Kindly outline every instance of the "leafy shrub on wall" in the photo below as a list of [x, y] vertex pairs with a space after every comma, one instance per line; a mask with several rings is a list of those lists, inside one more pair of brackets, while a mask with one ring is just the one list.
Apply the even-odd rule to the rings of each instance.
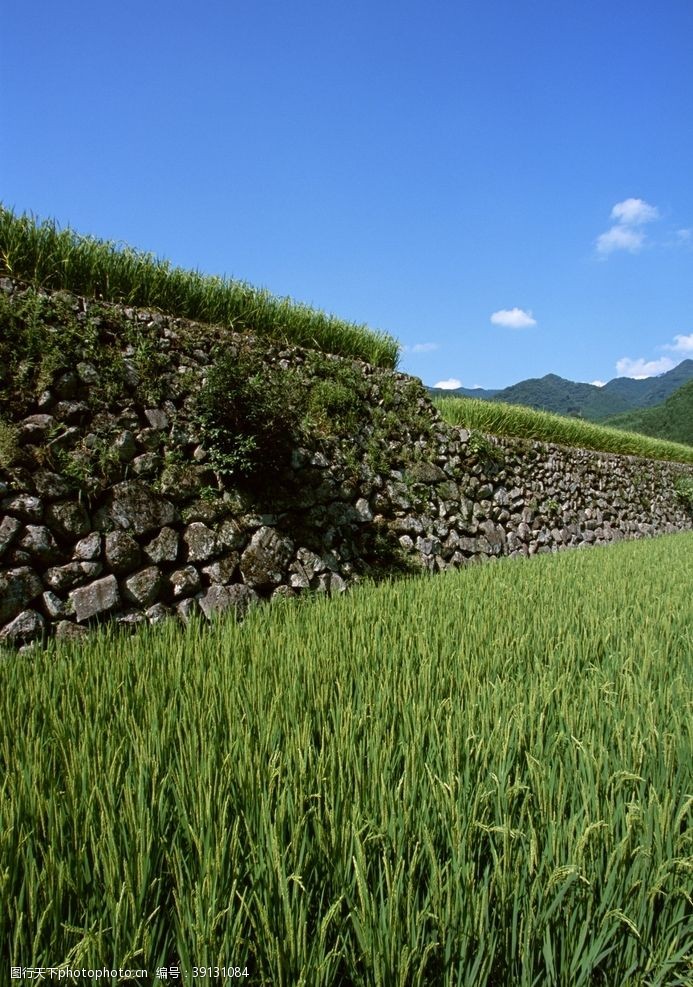
[[689, 476], [681, 476], [675, 481], [674, 486], [676, 493], [678, 497], [693, 515], [693, 479]]
[[290, 455], [297, 416], [296, 397], [299, 390], [296, 375], [290, 371], [278, 369], [267, 364], [260, 353], [247, 348], [234, 353], [228, 349], [217, 353], [207, 375], [206, 381], [197, 397], [196, 418], [202, 443], [209, 455], [209, 465], [221, 476], [247, 477], [265, 469], [285, 465]]

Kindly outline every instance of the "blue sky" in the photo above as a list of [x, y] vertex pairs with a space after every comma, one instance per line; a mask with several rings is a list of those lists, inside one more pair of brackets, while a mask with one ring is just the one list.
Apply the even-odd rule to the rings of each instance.
[[499, 387], [551, 372], [582, 381], [660, 372], [693, 355], [693, 9], [691, 0], [579, 0], [478, 0], [474, 3], [449, 0], [233, 0], [88, 2], [35, 0], [5, 5], [0, 36], [0, 86], [4, 97], [0, 133], [0, 199], [6, 206], [158, 254], [178, 265], [233, 276], [395, 335], [404, 346], [401, 367], [430, 384], [456, 380], [467, 386]]

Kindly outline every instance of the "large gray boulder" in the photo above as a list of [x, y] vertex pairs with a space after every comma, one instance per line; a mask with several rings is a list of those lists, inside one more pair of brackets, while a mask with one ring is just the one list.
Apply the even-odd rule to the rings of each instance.
[[114, 575], [109, 575], [88, 585], [74, 590], [68, 595], [75, 613], [77, 621], [81, 623], [94, 617], [102, 615], [116, 609], [120, 606], [120, 600], [117, 581]]
[[47, 470], [38, 470], [32, 477], [34, 486], [38, 495], [49, 500], [53, 500], [68, 497], [71, 491], [70, 484], [63, 476]]
[[40, 562], [48, 565], [58, 560], [60, 556], [60, 551], [49, 528], [43, 525], [30, 525], [26, 526], [25, 532], [18, 543], [19, 547]]
[[79, 541], [74, 547], [73, 552], [73, 558], [82, 561], [92, 561], [100, 558], [102, 537], [98, 532], [93, 532]]
[[69, 641], [82, 640], [87, 636], [88, 632], [87, 628], [80, 626], [69, 620], [60, 620], [55, 627], [55, 636], [58, 641]]
[[143, 535], [175, 523], [179, 520], [178, 512], [173, 503], [158, 496], [142, 481], [124, 481], [113, 487], [105, 504], [95, 514], [95, 526], [98, 530], [105, 531], [119, 529], [135, 535]]
[[149, 409], [145, 409], [144, 413], [151, 428], [159, 431], [167, 429], [169, 425], [168, 417], [163, 410], [156, 408]]
[[105, 538], [105, 558], [108, 565], [115, 573], [121, 575], [131, 572], [139, 566], [141, 559], [141, 551], [139, 545], [131, 535], [122, 531], [108, 532]]
[[41, 614], [31, 609], [27, 609], [19, 613], [0, 633], [0, 642], [16, 645], [33, 641], [42, 636], [45, 630], [46, 622]]
[[442, 482], [448, 479], [442, 468], [436, 464], [428, 461], [423, 460], [415, 462], [408, 468], [407, 472], [409, 478], [412, 482], [426, 484], [434, 484]]
[[171, 573], [169, 577], [169, 581], [173, 591], [174, 597], [178, 598], [182, 596], [190, 595], [198, 591], [200, 587], [200, 577], [198, 572], [194, 566], [188, 565]]
[[29, 567], [20, 567], [0, 573], [0, 626], [11, 620], [21, 612], [32, 600], [41, 595], [43, 588], [41, 581], [36, 573]]
[[163, 562], [172, 562], [176, 560], [178, 555], [179, 537], [178, 533], [172, 528], [166, 527], [160, 531], [158, 535], [147, 544], [144, 549], [145, 554], [151, 562], [158, 565]]
[[145, 615], [149, 623], [153, 625], [163, 622], [170, 616], [171, 612], [170, 608], [161, 602], [157, 602], [146, 610]]
[[20, 439], [23, 444], [31, 444], [42, 443], [47, 437], [56, 424], [54, 417], [48, 414], [36, 414], [24, 418], [19, 424], [19, 429]]
[[503, 554], [507, 547], [507, 537], [504, 529], [501, 524], [497, 524], [490, 520], [486, 520], [479, 526], [487, 540], [490, 548], [490, 554], [497, 556]]
[[354, 506], [357, 518], [359, 521], [364, 523], [372, 521], [373, 517], [373, 514], [368, 501], [366, 498], [359, 498]]
[[103, 568], [100, 562], [84, 561], [73, 561], [62, 566], [52, 567], [46, 570], [43, 577], [44, 583], [49, 589], [58, 592], [63, 592], [92, 580], [100, 574]]
[[4, 498], [0, 504], [0, 509], [4, 512], [13, 515], [26, 522], [33, 523], [37, 523], [41, 521], [43, 517], [44, 506], [42, 502], [39, 498], [26, 493], [22, 493]]
[[149, 607], [157, 600], [162, 583], [162, 576], [157, 566], [150, 566], [126, 578], [123, 583], [123, 593], [126, 599], [142, 607]]
[[42, 595], [42, 600], [43, 608], [47, 616], [52, 620], [65, 616], [68, 609], [64, 601], [51, 590], [46, 590]]
[[225, 519], [218, 527], [217, 534], [220, 544], [224, 547], [230, 549], [238, 549], [243, 546], [246, 537], [241, 527], [235, 519]]
[[200, 607], [206, 617], [210, 618], [216, 614], [234, 610], [237, 616], [242, 616], [252, 604], [259, 602], [258, 594], [249, 586], [241, 584], [235, 584], [228, 586], [213, 583], [204, 594], [198, 597]]
[[220, 547], [217, 535], [205, 524], [201, 522], [193, 522], [184, 530], [183, 540], [187, 548], [187, 560], [192, 562], [197, 561], [207, 562], [219, 553]]
[[231, 553], [228, 554], [207, 566], [202, 568], [202, 573], [208, 578], [211, 583], [230, 583], [233, 578], [240, 559], [239, 553]]
[[137, 451], [137, 447], [134, 434], [129, 430], [123, 430], [113, 441], [112, 446], [121, 462], [130, 462], [135, 456]]
[[12, 517], [8, 515], [2, 518], [0, 522], [0, 556], [1, 558], [10, 546], [16, 537], [22, 526], [20, 521], [16, 518]]
[[46, 524], [60, 537], [74, 541], [88, 534], [91, 526], [88, 514], [83, 505], [77, 501], [66, 501], [50, 504], [46, 510]]
[[271, 527], [263, 526], [254, 533], [250, 543], [241, 556], [240, 567], [243, 578], [246, 585], [255, 588], [276, 586], [286, 581], [288, 564], [293, 554], [294, 546], [290, 539], [281, 535]]

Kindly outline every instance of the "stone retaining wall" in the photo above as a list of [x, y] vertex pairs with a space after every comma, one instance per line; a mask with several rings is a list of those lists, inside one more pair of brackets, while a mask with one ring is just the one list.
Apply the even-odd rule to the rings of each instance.
[[[107, 618], [130, 627], [174, 614], [186, 621], [197, 611], [208, 617], [230, 608], [241, 614], [254, 602], [304, 591], [339, 592], [362, 577], [397, 570], [442, 570], [492, 556], [533, 554], [693, 529], [693, 519], [674, 489], [678, 476], [693, 476], [693, 467], [475, 434], [443, 423], [416, 379], [345, 360], [361, 382], [364, 397], [357, 428], [316, 428], [295, 438], [286, 465], [265, 463], [260, 475], [242, 483], [216, 473], [197, 433], [192, 407], [209, 368], [209, 328], [151, 313], [66, 298], [62, 293], [60, 318], [91, 319], [130, 379], [128, 390], [104, 405], [104, 381], [110, 370], [93, 347], [69, 368], [62, 367], [13, 422], [18, 450], [16, 461], [0, 470], [0, 643], [22, 646], [53, 633], [62, 639], [83, 636], [87, 628]], [[114, 344], [114, 325], [124, 320], [142, 331], [161, 359], [164, 399], [152, 405], [140, 388], [132, 343]], [[214, 329], [214, 338], [227, 347], [259, 347], [268, 366], [304, 374], [301, 386], [311, 387], [308, 352]], [[10, 299], [25, 297], [29, 290], [3, 278], [0, 287]]]

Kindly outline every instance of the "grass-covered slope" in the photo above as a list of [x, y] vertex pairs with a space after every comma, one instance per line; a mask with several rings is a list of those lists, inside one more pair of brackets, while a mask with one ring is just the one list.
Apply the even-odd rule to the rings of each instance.
[[471, 398], [433, 397], [433, 403], [444, 419], [450, 423], [500, 436], [512, 436], [623, 455], [632, 455], [648, 458], [693, 464], [693, 448], [685, 445], [654, 438], [573, 418], [561, 416], [522, 406]]
[[693, 446], [693, 379], [685, 384], [660, 405], [650, 408], [633, 411], [607, 419], [604, 424], [614, 428], [622, 429]]
[[0, 957], [3, 964], [149, 967], [151, 984], [158, 964], [247, 966], [246, 984], [324, 987], [495, 985], [683, 985], [690, 971], [691, 951], [691, 637], [689, 572], [693, 536], [680, 536], [474, 568], [432, 579], [420, 578], [360, 589], [345, 598], [299, 602], [251, 611], [245, 623], [156, 627], [134, 638], [101, 633], [79, 648], [54, 647], [0, 663]]
[[460, 396], [524, 406], [560, 415], [568, 415], [601, 422], [610, 417], [640, 408], [652, 407], [661, 403], [685, 383], [693, 378], [693, 360], [688, 359], [683, 361], [669, 371], [655, 377], [639, 380], [621, 377], [613, 379], [601, 387], [591, 384], [571, 381], [551, 373], [541, 378], [531, 378], [499, 390], [469, 389], [459, 388], [450, 392], [430, 387], [428, 392], [446, 396]]
[[[394, 338], [341, 320], [242, 283], [185, 271], [132, 249], [80, 235], [49, 222], [39, 224], [27, 216], [18, 217], [0, 205], [0, 272], [33, 286], [20, 303], [0, 296], [0, 462], [7, 460], [11, 441], [6, 424], [27, 412], [54, 371], [89, 358], [101, 364], [106, 357], [103, 323], [110, 324], [111, 375], [105, 392], [114, 395], [123, 390], [121, 343], [135, 348], [133, 359], [153, 387], [151, 402], [167, 361], [141, 332], [133, 336], [132, 326], [113, 309], [112, 302], [155, 309], [170, 316], [199, 321], [212, 347], [217, 338], [213, 326], [223, 326], [330, 353], [358, 358], [388, 370], [396, 366], [399, 349]], [[671, 442], [666, 443], [519, 406], [471, 398], [435, 396], [433, 401], [447, 421], [501, 435], [513, 435], [610, 452], [685, 462], [693, 462], [691, 450]], [[91, 304], [89, 317], [83, 312], [74, 313], [76, 298], [61, 299], [60, 291], [99, 300], [105, 307], [102, 312]]]
[[52, 221], [38, 223], [29, 216], [18, 216], [0, 205], [0, 272], [48, 289], [62, 289], [89, 297], [157, 309], [167, 314], [259, 333], [294, 344], [356, 358], [384, 367], [396, 367], [400, 346], [391, 335], [342, 320], [287, 298], [279, 298], [241, 281], [209, 276], [175, 267], [149, 254], [60, 228]]

